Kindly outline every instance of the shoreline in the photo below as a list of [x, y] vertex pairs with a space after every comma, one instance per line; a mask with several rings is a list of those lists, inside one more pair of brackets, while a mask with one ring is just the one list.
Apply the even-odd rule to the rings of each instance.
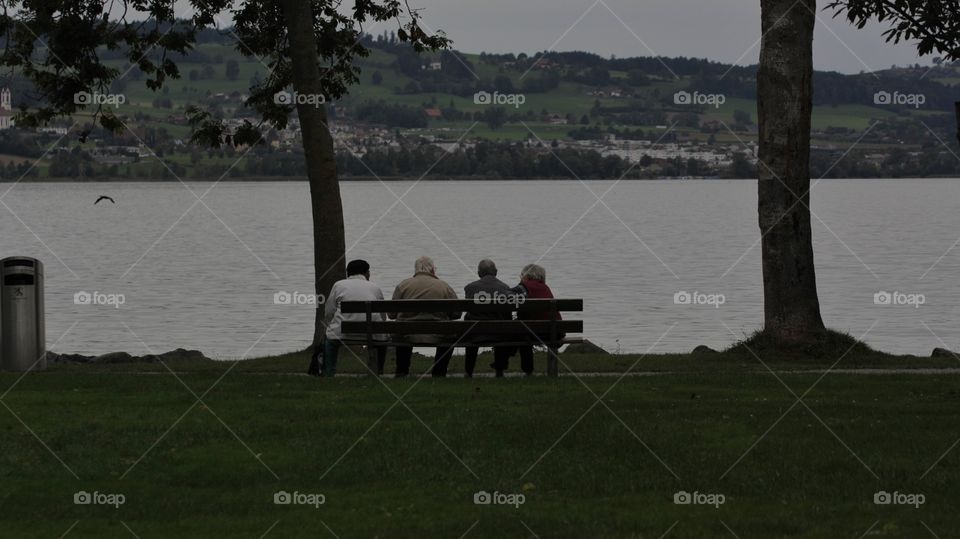
[[[24, 178], [19, 181], [5, 179], [0, 180], [0, 184], [7, 183], [145, 183], [179, 182], [246, 182], [308, 182], [307, 176], [258, 176], [256, 177], [240, 177], [220, 178], [216, 177], [186, 178], [131, 178], [109, 177], [85, 179], [51, 178]], [[617, 181], [619, 178], [590, 178], [546, 177], [534, 178], [524, 177], [466, 176], [428, 175], [423, 177], [417, 176], [347, 176], [338, 178], [340, 182], [402, 182], [417, 181], [440, 182], [487, 182], [491, 181], [514, 182], [539, 181]], [[625, 178], [620, 181], [667, 181], [690, 180], [717, 180], [722, 178], [710, 177], [664, 177], [660, 178]], [[756, 178], [734, 178], [738, 180], [748, 180]]]
[[[356, 176], [340, 177], [339, 182], [420, 182], [522, 182], [544, 181], [589, 182], [618, 181], [627, 182], [726, 181], [757, 181], [757, 178], [680, 177], [640, 178], [570, 178], [566, 177], [522, 178], [508, 178], [489, 176], [458, 176], [431, 175], [423, 177], [411, 176]], [[64, 183], [78, 184], [87, 183], [93, 184], [106, 183], [176, 183], [181, 181], [185, 183], [244, 183], [253, 182], [274, 183], [287, 182], [292, 183], [307, 182], [307, 176], [259, 176], [257, 177], [242, 177], [220, 178], [215, 177], [187, 178], [124, 178], [114, 177], [83, 179], [51, 178], [24, 178], [20, 180], [0, 179], [0, 184], [12, 184], [23, 183], [38, 184], [49, 183], [53, 184]], [[920, 177], [870, 177], [832, 178], [828, 181], [870, 180], [875, 181], [945, 179], [960, 180], [957, 176], [933, 175]]]
[[[99, 372], [140, 371], [170, 372], [167, 368], [194, 372], [237, 367], [238, 372], [305, 373], [310, 360], [310, 351], [304, 350], [246, 358], [210, 358], [200, 351], [179, 348], [165, 353], [135, 356], [125, 352], [116, 352], [93, 356], [48, 351], [47, 367], [51, 370], [87, 370]], [[720, 372], [762, 373], [767, 372], [753, 354], [736, 350], [717, 351], [698, 347], [697, 351], [682, 353], [640, 354], [614, 354], [602, 351], [561, 350], [563, 368], [577, 374], [602, 373], [606, 374]], [[937, 348], [927, 355], [891, 354], [869, 349], [852, 352], [839, 366], [831, 354], [821, 357], [802, 357], [788, 351], [762, 350], [758, 352], [769, 367], [787, 374], [816, 372], [849, 373], [895, 373], [960, 374], [955, 353], [949, 350]], [[365, 364], [365, 354], [358, 350], [342, 359], [339, 371], [344, 374], [368, 374]], [[414, 353], [413, 363], [427, 371], [432, 361], [432, 356]], [[482, 350], [476, 373], [490, 372], [484, 359], [492, 357], [490, 350]], [[453, 377], [463, 369], [463, 354], [455, 354], [450, 371]], [[546, 352], [536, 351], [537, 373], [546, 365]], [[388, 357], [388, 371], [392, 368], [393, 354]]]

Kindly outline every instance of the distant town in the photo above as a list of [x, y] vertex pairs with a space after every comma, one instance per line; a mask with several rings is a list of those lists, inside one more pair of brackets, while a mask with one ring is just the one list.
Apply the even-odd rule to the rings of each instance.
[[[757, 174], [757, 121], [755, 103], [755, 69], [692, 59], [637, 58], [607, 59], [587, 53], [469, 54], [452, 51], [418, 55], [390, 34], [366, 37], [373, 54], [359, 64], [360, 82], [342, 98], [319, 101], [328, 109], [338, 157], [338, 170], [342, 179], [440, 178], [445, 179], [622, 179], [755, 178]], [[83, 112], [36, 127], [17, 126], [16, 111], [42, 103], [25, 82], [14, 77], [0, 93], [0, 178], [6, 181], [158, 180], [190, 179], [294, 179], [306, 176], [298, 119], [294, 113], [284, 127], [261, 124], [246, 102], [266, 70], [262, 64], [239, 54], [214, 34], [182, 60], [182, 79], [170, 81], [157, 93], [143, 87], [140, 70], [115, 62], [123, 76], [99, 93], [77, 95]], [[852, 75], [817, 72], [811, 166], [816, 178], [957, 176], [960, 172], [952, 106], [960, 79], [960, 66], [940, 61], [934, 68], [896, 67], [879, 73]], [[263, 135], [259, 144], [210, 146], [193, 141], [189, 111], [201, 110], [222, 121], [228, 132], [253, 122]], [[108, 110], [121, 120], [121, 129], [107, 130], [94, 124], [96, 110]], [[277, 100], [294, 99], [291, 94], [277, 94]]]

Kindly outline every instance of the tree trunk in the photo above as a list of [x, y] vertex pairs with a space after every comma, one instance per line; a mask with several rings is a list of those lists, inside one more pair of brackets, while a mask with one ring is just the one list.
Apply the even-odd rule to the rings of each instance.
[[816, 0], [761, 0], [763, 35], [758, 78], [759, 156], [758, 209], [762, 241], [765, 330], [776, 340], [786, 343], [808, 342], [818, 339], [825, 332], [817, 295], [809, 202], [810, 174], [810, 139], [812, 110], [813, 42]]
[[[318, 105], [316, 100], [304, 99], [298, 101], [297, 107], [307, 168], [312, 210], [314, 239], [315, 287], [316, 294], [328, 294], [334, 282], [345, 277], [345, 246], [343, 213], [332, 137], [328, 127], [326, 110], [322, 104]], [[313, 26], [312, 4], [310, 0], [282, 0], [282, 7], [288, 30], [293, 89], [299, 95], [321, 95], [323, 90]], [[324, 331], [323, 306], [316, 310], [315, 328], [313, 344], [318, 345]]]
[[955, 108], [957, 123], [957, 134], [958, 142], [960, 142], [960, 102], [955, 102]]

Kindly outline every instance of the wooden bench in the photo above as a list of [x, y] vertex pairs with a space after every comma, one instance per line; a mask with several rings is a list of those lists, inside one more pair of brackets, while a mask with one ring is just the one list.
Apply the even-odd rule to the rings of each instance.
[[[365, 314], [365, 321], [343, 321], [341, 329], [344, 335], [363, 335], [363, 338], [345, 339], [344, 344], [366, 344], [368, 352], [368, 365], [373, 373], [377, 372], [375, 346], [451, 347], [460, 348], [473, 347], [545, 345], [548, 349], [547, 375], [558, 376], [558, 350], [563, 344], [581, 343], [583, 338], [569, 335], [583, 332], [583, 320], [461, 320], [440, 321], [426, 320], [374, 320], [374, 314], [381, 314], [388, 318], [400, 313], [412, 314], [433, 313], [513, 314], [545, 314], [583, 311], [583, 299], [528, 299], [518, 304], [506, 303], [481, 303], [471, 299], [451, 299], [447, 300], [411, 300], [345, 301], [340, 304], [341, 313]], [[436, 341], [432, 340], [428, 343], [410, 341], [409, 336], [437, 336]], [[388, 335], [388, 341], [374, 340], [375, 335]]]

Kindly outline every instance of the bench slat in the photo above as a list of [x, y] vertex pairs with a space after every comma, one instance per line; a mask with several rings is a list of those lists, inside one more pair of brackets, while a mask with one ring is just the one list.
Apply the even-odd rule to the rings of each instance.
[[[531, 336], [531, 338], [524, 340], [511, 338], [493, 341], [485, 340], [455, 339], [441, 339], [437, 342], [432, 342], [428, 344], [392, 340], [386, 341], [374, 341], [374, 346], [384, 346], [388, 347], [403, 346], [408, 346], [429, 348], [439, 346], [452, 346], [456, 345], [457, 348], [477, 346], [483, 348], [490, 348], [494, 346], [516, 346], [539, 345], [547, 340], [537, 339]], [[569, 344], [582, 344], [584, 339], [577, 337], [568, 337], [557, 342], [558, 346]], [[366, 339], [345, 339], [341, 342], [348, 345], [367, 345]]]
[[583, 312], [583, 299], [527, 299], [519, 305], [493, 303], [489, 304], [479, 304], [469, 299], [450, 299], [448, 300], [388, 300], [364, 302], [360, 301], [345, 301], [340, 304], [341, 313], [365, 313], [369, 302], [372, 313], [431, 312], [462, 312], [485, 313], [529, 312], [551, 311], [551, 305], [555, 302], [557, 312]]
[[[531, 321], [381, 321], [370, 322], [362, 321], [342, 321], [342, 332], [348, 334], [364, 334], [368, 331], [377, 334], [418, 335], [502, 335], [511, 334], [532, 336], [530, 332], [548, 335], [554, 322], [541, 320]], [[564, 320], [556, 323], [557, 330], [562, 333], [583, 333], [583, 320]]]

